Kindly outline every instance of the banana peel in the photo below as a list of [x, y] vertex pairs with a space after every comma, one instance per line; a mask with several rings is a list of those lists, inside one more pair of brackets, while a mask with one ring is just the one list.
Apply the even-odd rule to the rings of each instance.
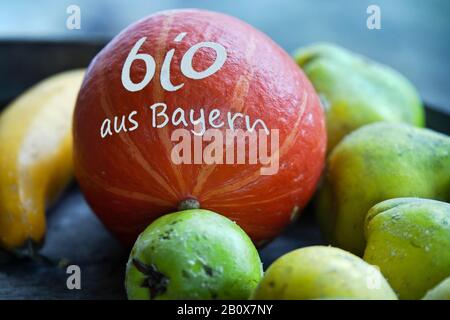
[[72, 146], [72, 116], [76, 100], [84, 75], [84, 70], [74, 70], [58, 74], [40, 82], [21, 95], [7, 107], [0, 116], [0, 246], [10, 251], [28, 250], [32, 247], [41, 244], [45, 236], [46, 226], [45, 209], [54, 201], [71, 179], [73, 175]]

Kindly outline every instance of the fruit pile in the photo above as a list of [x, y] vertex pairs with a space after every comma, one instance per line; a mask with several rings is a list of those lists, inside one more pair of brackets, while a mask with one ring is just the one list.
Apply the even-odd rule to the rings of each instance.
[[[88, 203], [107, 228], [126, 245], [133, 246], [126, 268], [125, 285], [128, 299], [450, 299], [450, 188], [450, 137], [424, 128], [424, 108], [417, 91], [408, 80], [394, 70], [331, 44], [319, 44], [300, 49], [293, 58], [261, 32], [234, 18], [222, 14], [197, 10], [176, 10], [154, 14], [130, 26], [113, 39], [95, 58], [87, 70], [70, 71], [41, 82], [13, 102], [0, 116], [0, 246], [19, 254], [37, 249], [45, 234], [45, 209], [54, 200], [74, 174]], [[315, 195], [313, 206], [323, 235], [329, 246], [314, 246], [297, 249], [279, 258], [264, 273], [257, 249], [278, 235]], [[231, 150], [232, 160], [226, 163], [204, 162], [204, 150]], [[243, 132], [244, 157], [220, 135], [227, 130]], [[257, 142], [269, 137], [268, 158], [259, 162], [261, 150], [252, 155], [252, 138]], [[183, 154], [174, 162], [175, 136], [193, 138], [183, 145]], [[276, 164], [275, 174], [261, 174], [266, 164]], [[202, 145], [212, 140], [197, 158], [195, 143]], [[193, 163], [177, 162], [187, 151]]]

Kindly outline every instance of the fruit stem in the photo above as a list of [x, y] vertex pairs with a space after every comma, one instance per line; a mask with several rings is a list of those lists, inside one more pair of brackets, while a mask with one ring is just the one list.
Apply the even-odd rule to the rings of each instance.
[[39, 249], [42, 244], [38, 243], [31, 239], [27, 239], [22, 246], [11, 251], [13, 255], [20, 259], [29, 259], [37, 263], [51, 266], [55, 266], [57, 264], [49, 258], [40, 254], [39, 253]]
[[169, 284], [169, 280], [163, 273], [159, 272], [153, 264], [147, 265], [137, 259], [133, 258], [132, 262], [138, 271], [146, 275], [145, 279], [141, 286], [141, 287], [145, 287], [149, 288], [150, 292], [150, 299], [155, 299], [157, 296], [165, 293]]
[[200, 204], [198, 200], [194, 198], [187, 198], [183, 200], [178, 204], [177, 210], [180, 211], [194, 209], [198, 209], [200, 208]]

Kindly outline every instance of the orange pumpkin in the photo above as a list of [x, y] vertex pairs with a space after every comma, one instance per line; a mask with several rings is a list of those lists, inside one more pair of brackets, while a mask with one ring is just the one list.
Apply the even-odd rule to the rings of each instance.
[[[302, 209], [313, 194], [324, 163], [326, 139], [323, 113], [316, 93], [308, 80], [289, 55], [264, 34], [238, 19], [222, 14], [198, 10], [175, 10], [157, 13], [130, 26], [113, 39], [95, 58], [88, 69], [77, 101], [73, 123], [75, 172], [81, 188], [90, 206], [107, 227], [125, 243], [131, 244], [142, 230], [156, 218], [191, 203], [224, 215], [235, 221], [259, 244], [276, 236], [298, 211]], [[176, 164], [171, 156], [176, 143], [171, 138], [174, 130], [183, 127], [195, 131], [189, 115], [198, 120], [203, 111], [208, 120], [215, 113], [214, 122], [207, 122], [205, 129], [210, 129], [213, 124], [224, 123], [218, 131], [225, 132], [228, 117], [240, 113], [233, 125], [243, 129], [247, 119], [262, 126], [262, 121], [269, 130], [278, 130], [279, 140], [278, 158], [280, 167], [275, 175], [261, 175], [262, 163], [226, 164]], [[157, 127], [165, 118], [150, 107], [164, 102], [168, 121], [165, 126]], [[173, 121], [172, 117], [181, 108], [185, 115], [184, 120]]]

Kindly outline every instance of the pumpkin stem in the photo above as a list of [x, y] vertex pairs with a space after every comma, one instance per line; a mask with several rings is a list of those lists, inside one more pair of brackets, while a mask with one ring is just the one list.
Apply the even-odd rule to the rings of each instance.
[[200, 208], [200, 204], [198, 200], [194, 198], [189, 198], [182, 200], [178, 205], [177, 209], [180, 211], [194, 209], [198, 209]]

